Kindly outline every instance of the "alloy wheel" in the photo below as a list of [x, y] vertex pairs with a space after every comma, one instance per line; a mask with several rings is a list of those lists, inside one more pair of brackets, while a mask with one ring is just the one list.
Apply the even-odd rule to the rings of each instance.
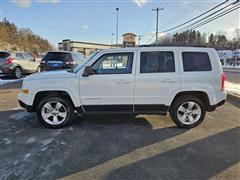
[[55, 101], [50, 101], [52, 102], [48, 102], [42, 107], [41, 112], [42, 117], [45, 122], [51, 125], [58, 125], [62, 123], [66, 120], [67, 116], [67, 112], [66, 108], [62, 103]]
[[189, 125], [196, 123], [200, 118], [202, 113], [200, 106], [196, 102], [192, 101], [188, 101], [186, 102], [185, 102], [181, 105], [179, 107], [177, 111], [177, 116], [180, 121], [184, 124]]

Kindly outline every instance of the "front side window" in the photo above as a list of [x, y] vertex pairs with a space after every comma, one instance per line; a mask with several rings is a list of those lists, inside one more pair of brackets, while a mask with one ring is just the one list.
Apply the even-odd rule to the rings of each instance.
[[92, 66], [92, 67], [96, 72], [96, 74], [131, 74], [132, 70], [133, 58], [133, 53], [115, 53], [113, 54], [106, 54], [100, 57]]
[[160, 73], [175, 72], [175, 66], [174, 57], [174, 53], [169, 51], [153, 51], [149, 52], [141, 52], [140, 65], [140, 73]]
[[200, 71], [211, 71], [212, 69], [210, 61], [208, 54], [209, 53], [203, 52], [184, 52], [182, 53], [183, 63], [183, 67], [185, 72]]

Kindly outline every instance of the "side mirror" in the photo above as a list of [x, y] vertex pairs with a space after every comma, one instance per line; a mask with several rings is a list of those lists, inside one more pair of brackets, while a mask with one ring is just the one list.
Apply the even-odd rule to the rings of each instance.
[[92, 67], [90, 66], [86, 66], [82, 75], [84, 77], [88, 77], [90, 75], [96, 74], [96, 70], [92, 69]]

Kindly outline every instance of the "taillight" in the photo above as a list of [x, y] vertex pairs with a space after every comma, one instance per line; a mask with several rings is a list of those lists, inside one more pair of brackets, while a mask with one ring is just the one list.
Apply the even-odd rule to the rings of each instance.
[[224, 86], [226, 78], [226, 75], [225, 74], [221, 74], [221, 91], [224, 91]]
[[8, 58], [5, 63], [5, 64], [9, 64], [13, 62], [14, 58]]

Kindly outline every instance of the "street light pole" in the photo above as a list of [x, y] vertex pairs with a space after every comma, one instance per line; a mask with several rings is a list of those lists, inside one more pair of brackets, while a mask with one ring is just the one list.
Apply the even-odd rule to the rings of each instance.
[[164, 8], [161, 8], [157, 7], [156, 9], [152, 9], [152, 11], [156, 11], [157, 12], [156, 21], [156, 44], [158, 41], [158, 23], [159, 19], [158, 21], [159, 17], [159, 12], [160, 10], [164, 10]]
[[116, 47], [118, 44], [118, 14], [119, 8], [116, 8]]
[[111, 47], [112, 49], [113, 41], [113, 36], [116, 34], [112, 33], [111, 36]]

